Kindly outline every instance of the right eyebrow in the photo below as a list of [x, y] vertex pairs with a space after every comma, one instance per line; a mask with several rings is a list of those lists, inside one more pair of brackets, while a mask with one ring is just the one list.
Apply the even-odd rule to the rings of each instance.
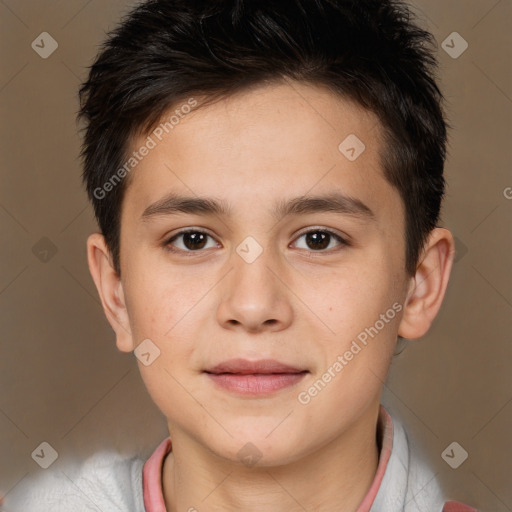
[[157, 216], [181, 213], [205, 215], [229, 216], [231, 211], [226, 203], [212, 198], [202, 198], [196, 197], [182, 196], [172, 193], [148, 206], [144, 211], [141, 217], [142, 220], [148, 220], [152, 217]]

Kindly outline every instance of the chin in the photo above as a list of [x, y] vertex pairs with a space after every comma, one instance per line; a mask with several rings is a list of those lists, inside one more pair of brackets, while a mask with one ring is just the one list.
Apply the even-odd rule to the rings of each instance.
[[283, 429], [280, 435], [277, 431], [271, 432], [279, 424], [279, 420], [269, 429], [266, 421], [264, 426], [257, 428], [252, 425], [245, 428], [238, 424], [236, 433], [227, 426], [227, 430], [233, 434], [233, 438], [223, 436], [225, 443], [216, 443], [208, 447], [219, 456], [233, 462], [240, 462], [249, 467], [271, 467], [280, 466], [297, 460], [301, 455], [297, 452], [297, 447], [303, 444], [296, 436], [290, 436], [289, 429]]

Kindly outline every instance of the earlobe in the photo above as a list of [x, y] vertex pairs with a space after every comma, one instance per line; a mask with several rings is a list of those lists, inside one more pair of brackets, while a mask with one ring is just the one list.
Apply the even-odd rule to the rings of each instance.
[[443, 301], [451, 270], [455, 251], [453, 237], [448, 229], [440, 228], [435, 228], [430, 234], [423, 251], [415, 274], [411, 279], [411, 283], [404, 306], [404, 311], [398, 333], [402, 337], [408, 339], [416, 339], [426, 334], [435, 318]]
[[129, 322], [129, 318], [126, 306], [123, 287], [121, 280], [113, 265], [111, 255], [105, 241], [104, 236], [99, 233], [94, 233], [88, 237], [87, 244], [87, 252], [89, 269], [99, 294], [105, 314], [112, 328], [116, 334], [116, 342], [118, 349], [124, 352], [130, 352], [134, 349]]

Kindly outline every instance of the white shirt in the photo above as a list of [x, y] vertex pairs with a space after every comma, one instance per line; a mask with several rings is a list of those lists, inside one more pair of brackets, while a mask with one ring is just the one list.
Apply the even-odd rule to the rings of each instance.
[[[6, 512], [161, 512], [163, 501], [158, 475], [151, 475], [145, 469], [145, 460], [138, 456], [123, 456], [111, 451], [103, 451], [95, 454], [80, 464], [62, 469], [49, 468], [27, 482], [23, 481], [5, 497]], [[440, 488], [432, 472], [409, 448], [407, 436], [401, 423], [391, 418], [382, 406], [379, 416], [380, 446], [379, 465], [375, 479], [366, 497], [357, 512], [441, 512], [445, 501]], [[165, 453], [157, 448], [151, 457], [153, 470], [161, 468]], [[154, 490], [150, 506], [148, 493], [144, 496], [143, 488], [148, 487], [148, 480], [152, 480], [150, 486]], [[146, 481], [143, 487], [143, 474]]]

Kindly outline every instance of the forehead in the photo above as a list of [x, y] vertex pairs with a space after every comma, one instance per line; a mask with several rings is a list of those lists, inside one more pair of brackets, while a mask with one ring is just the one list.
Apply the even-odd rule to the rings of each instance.
[[177, 105], [162, 117], [162, 123], [149, 134], [140, 137], [132, 145], [132, 151], [146, 144], [149, 136], [152, 148], [132, 172], [123, 207], [140, 216], [146, 207], [167, 193], [176, 192], [189, 196], [215, 196], [224, 198], [231, 204], [245, 209], [293, 196], [337, 191], [365, 202], [371, 201], [378, 210], [391, 200], [400, 202], [398, 194], [384, 178], [381, 166], [382, 137], [380, 124], [375, 115], [322, 87], [290, 82], [286, 82], [243, 91], [205, 106], [200, 106], [200, 98], [195, 98], [199, 107], [190, 111]]

